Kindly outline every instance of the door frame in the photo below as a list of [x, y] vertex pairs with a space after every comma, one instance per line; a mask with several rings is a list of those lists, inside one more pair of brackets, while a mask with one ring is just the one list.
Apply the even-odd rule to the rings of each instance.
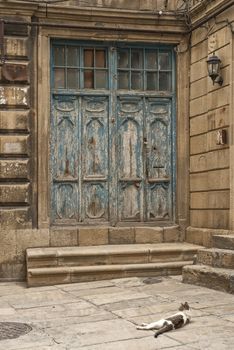
[[[49, 157], [50, 141], [50, 54], [51, 40], [69, 38], [71, 40], [79, 38], [79, 40], [87, 40], [89, 37], [89, 30], [85, 32], [77, 29], [69, 33], [56, 29], [52, 29], [40, 28], [38, 38], [38, 67], [43, 67], [43, 69], [39, 69], [35, 87], [37, 90], [38, 102], [37, 111], [38, 116], [37, 120], [38, 164], [38, 181], [37, 185], [38, 189], [38, 228], [50, 228], [50, 161]], [[188, 108], [189, 89], [188, 80], [188, 74], [184, 74], [184, 69], [189, 68], [189, 52], [185, 51], [177, 54], [176, 61], [176, 97], [174, 100], [174, 105], [176, 117], [174, 121], [174, 131], [176, 125], [177, 134], [181, 135], [176, 140], [177, 160], [177, 164], [175, 168], [176, 180], [176, 195], [174, 195], [174, 222], [184, 227], [188, 226], [189, 222], [189, 217], [188, 213], [189, 205], [189, 179], [188, 175], [189, 165], [189, 131]], [[152, 38], [148, 39], [146, 34], [142, 45], [150, 44], [154, 45], [162, 43], [160, 35], [155, 34], [155, 39], [152, 43]], [[176, 39], [174, 38], [166, 42], [171, 45], [183, 45], [181, 36]], [[130, 34], [127, 46], [135, 43]], [[102, 32], [102, 36], [101, 40], [109, 42], [105, 39], [105, 32]], [[116, 43], [120, 40], [116, 33]]]

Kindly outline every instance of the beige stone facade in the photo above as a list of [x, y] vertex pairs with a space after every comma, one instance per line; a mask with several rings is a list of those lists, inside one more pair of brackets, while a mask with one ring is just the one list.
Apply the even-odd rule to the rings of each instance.
[[[25, 277], [25, 248], [32, 247], [119, 244], [174, 242], [186, 239], [190, 242], [210, 246], [210, 236], [220, 230], [234, 230], [234, 196], [233, 103], [234, 52], [233, 48], [234, 8], [233, 1], [228, 0], [200, 1], [167, 1], [75, 0], [45, 5], [36, 1], [28, 2], [12, 0], [0, 3], [0, 16], [4, 21], [4, 49], [2, 53], [6, 60], [0, 67], [0, 248], [0, 279], [21, 279]], [[176, 67], [177, 87], [176, 108], [177, 112], [176, 131], [177, 135], [176, 206], [175, 220], [171, 226], [149, 227], [140, 228], [136, 225], [127, 228], [99, 227], [52, 227], [50, 223], [49, 198], [49, 170], [50, 70], [50, 38], [85, 40], [95, 40], [119, 42], [169, 44], [174, 45], [176, 52]], [[207, 57], [214, 53], [222, 60], [221, 73], [224, 85], [213, 84], [207, 73]], [[225, 144], [217, 144], [217, 135], [220, 130], [227, 132], [227, 140]]]

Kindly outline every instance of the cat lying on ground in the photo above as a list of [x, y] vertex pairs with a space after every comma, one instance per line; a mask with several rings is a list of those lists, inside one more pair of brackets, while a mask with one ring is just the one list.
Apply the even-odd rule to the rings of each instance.
[[180, 305], [179, 310], [178, 312], [164, 319], [160, 319], [159, 321], [153, 322], [148, 324], [144, 323], [139, 326], [136, 327], [137, 329], [142, 330], [152, 330], [156, 329], [157, 331], [154, 336], [156, 338], [161, 334], [162, 334], [171, 330], [180, 328], [190, 322], [191, 318], [190, 310], [189, 306], [187, 302], [184, 302], [186, 303]]

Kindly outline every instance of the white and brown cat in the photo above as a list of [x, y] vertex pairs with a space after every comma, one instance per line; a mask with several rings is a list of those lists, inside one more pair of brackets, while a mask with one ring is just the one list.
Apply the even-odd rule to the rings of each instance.
[[164, 319], [161, 319], [155, 322], [150, 323], [148, 324], [144, 323], [138, 326], [137, 325], [137, 329], [142, 330], [157, 330], [154, 336], [156, 338], [161, 334], [162, 334], [171, 330], [180, 328], [190, 322], [191, 318], [190, 308], [187, 302], [183, 303], [180, 305], [179, 310], [178, 312]]

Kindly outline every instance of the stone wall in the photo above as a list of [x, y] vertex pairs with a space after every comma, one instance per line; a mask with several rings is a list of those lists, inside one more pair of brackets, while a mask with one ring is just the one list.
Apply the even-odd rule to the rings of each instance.
[[[220, 229], [229, 229], [230, 191], [230, 154], [229, 150], [230, 140], [230, 117], [234, 117], [231, 110], [231, 105], [233, 98], [231, 91], [232, 46], [232, 36], [231, 25], [229, 25], [227, 19], [231, 22], [234, 20], [234, 8], [232, 7], [202, 26], [193, 31], [191, 39], [191, 60], [190, 83], [190, 224], [194, 227], [198, 227]], [[223, 79], [223, 85], [213, 84], [207, 73], [207, 58], [214, 53], [222, 60], [221, 73]], [[227, 142], [223, 145], [217, 144], [217, 135], [220, 130], [225, 130], [227, 134]]]
[[14, 228], [28, 228], [32, 227], [32, 217], [30, 213], [30, 208], [32, 197], [31, 187], [32, 179], [32, 154], [33, 150], [31, 142], [31, 120], [33, 111], [30, 90], [30, 34], [27, 28], [18, 32], [16, 37], [14, 28], [9, 26], [5, 26], [5, 36], [4, 41], [6, 62], [0, 66], [0, 217], [1, 227]]

